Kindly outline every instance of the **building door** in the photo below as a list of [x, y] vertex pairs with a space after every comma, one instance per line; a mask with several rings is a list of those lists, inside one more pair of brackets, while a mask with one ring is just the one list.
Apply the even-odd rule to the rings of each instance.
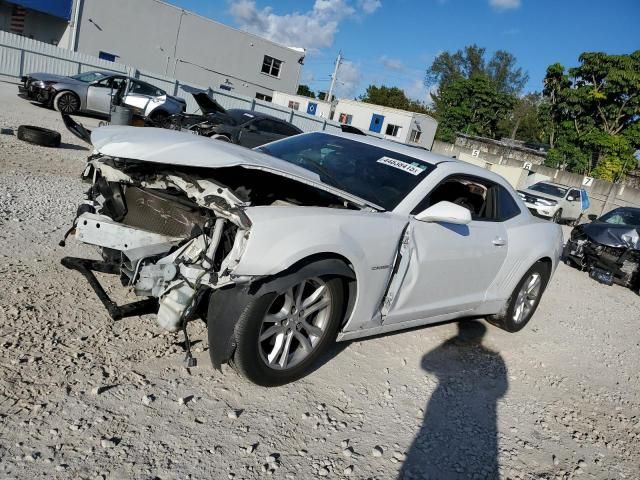
[[380, 133], [381, 131], [384, 120], [384, 115], [374, 114], [373, 113], [370, 125], [369, 130], [376, 133]]

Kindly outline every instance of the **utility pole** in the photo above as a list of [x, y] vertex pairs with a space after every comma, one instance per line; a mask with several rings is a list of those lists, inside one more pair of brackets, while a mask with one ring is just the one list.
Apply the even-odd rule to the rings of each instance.
[[337, 57], [333, 74], [332, 75], [331, 83], [327, 98], [325, 98], [325, 101], [331, 102], [336, 80], [337, 78], [338, 70], [342, 60], [341, 51], [340, 51]]

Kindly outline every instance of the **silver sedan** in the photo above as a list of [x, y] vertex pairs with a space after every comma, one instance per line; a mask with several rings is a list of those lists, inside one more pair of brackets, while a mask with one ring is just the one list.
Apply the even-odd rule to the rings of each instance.
[[163, 90], [143, 81], [111, 72], [103, 71], [93, 71], [71, 76], [62, 76], [43, 73], [35, 73], [23, 78], [23, 84], [19, 88], [20, 92], [29, 98], [54, 108], [62, 113], [71, 114], [81, 112], [105, 115], [109, 114], [113, 97], [120, 92], [122, 96], [122, 103], [131, 108], [137, 113], [155, 120], [162, 120], [172, 114], [183, 112], [186, 107], [186, 102], [181, 98], [169, 95]]

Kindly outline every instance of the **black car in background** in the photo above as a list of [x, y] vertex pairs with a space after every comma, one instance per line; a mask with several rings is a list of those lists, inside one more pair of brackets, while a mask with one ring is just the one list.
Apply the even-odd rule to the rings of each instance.
[[564, 249], [564, 257], [565, 261], [589, 272], [591, 277], [601, 282], [610, 285], [614, 282], [636, 291], [640, 290], [640, 208], [626, 207], [620, 207], [609, 212], [589, 223], [579, 225], [573, 229]]
[[220, 104], [203, 92], [192, 93], [203, 114], [178, 114], [171, 117], [168, 123], [168, 128], [179, 130], [186, 130], [196, 134], [234, 143], [250, 148], [256, 147], [277, 140], [302, 133], [302, 130], [288, 122], [268, 114], [242, 109], [224, 109]]

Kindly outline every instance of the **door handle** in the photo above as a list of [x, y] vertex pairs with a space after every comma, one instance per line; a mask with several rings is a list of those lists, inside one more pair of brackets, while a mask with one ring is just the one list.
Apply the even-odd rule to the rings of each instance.
[[496, 237], [492, 242], [494, 246], [505, 246], [507, 243], [508, 242], [504, 239], [500, 237]]

